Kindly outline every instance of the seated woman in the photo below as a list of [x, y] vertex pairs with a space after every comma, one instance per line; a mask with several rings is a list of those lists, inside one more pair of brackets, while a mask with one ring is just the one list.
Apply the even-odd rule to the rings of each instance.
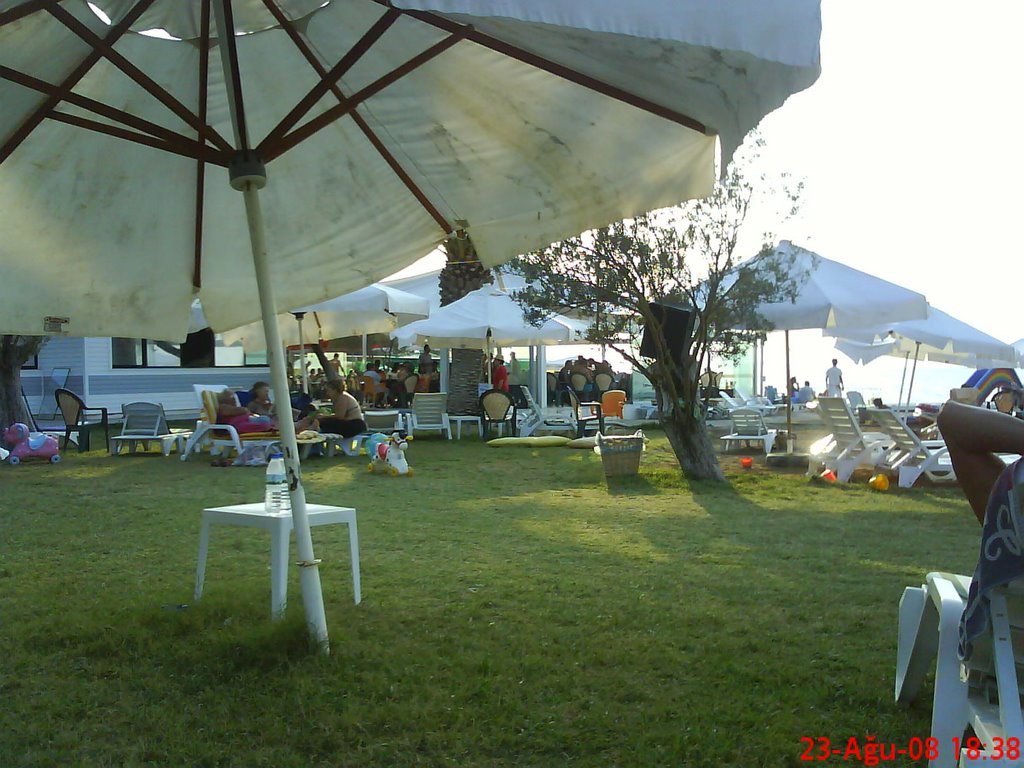
[[[232, 426], [240, 434], [278, 431], [277, 423], [269, 416], [253, 414], [249, 409], [235, 404], [234, 394], [231, 389], [226, 389], [217, 394], [217, 423]], [[295, 422], [296, 432], [315, 427], [315, 418], [303, 418]]]
[[247, 405], [248, 410], [253, 414], [259, 416], [274, 416], [274, 405], [270, 398], [270, 387], [268, 383], [261, 381], [255, 382], [250, 390], [250, 399]]
[[332, 402], [334, 410], [334, 416], [320, 416], [319, 421], [319, 427], [321, 432], [333, 434], [339, 434], [346, 438], [354, 436], [366, 431], [367, 427], [360, 407], [354, 396], [347, 392], [344, 382], [340, 380], [330, 380], [325, 385], [325, 392]]

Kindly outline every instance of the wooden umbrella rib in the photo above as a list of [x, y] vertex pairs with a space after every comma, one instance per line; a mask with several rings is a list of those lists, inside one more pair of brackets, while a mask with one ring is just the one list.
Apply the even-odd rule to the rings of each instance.
[[[206, 164], [201, 158], [197, 158], [195, 201], [195, 222], [192, 284], [195, 291], [202, 287], [202, 246], [204, 223], [205, 191], [205, 176]], [[211, 13], [210, 0], [203, 0], [201, 7], [201, 31], [199, 58], [198, 104], [197, 110], [200, 121], [205, 124], [207, 119], [208, 97], [208, 80], [210, 45], [210, 25]]]
[[[171, 144], [145, 133], [139, 133], [116, 126], [75, 115], [59, 112], [52, 112], [47, 118], [56, 121], [123, 139], [185, 157], [195, 159], [194, 153], [177, 145]], [[218, 154], [211, 149], [212, 154], [208, 161], [226, 167], [230, 158], [227, 154]]]
[[0, 12], [0, 28], [6, 25], [19, 20], [24, 17], [59, 4], [63, 0], [31, 0], [4, 12]]
[[236, 123], [235, 128], [236, 138], [239, 142], [241, 150], [249, 150], [249, 136], [242, 89], [239, 62], [237, 52], [237, 42], [233, 33], [234, 25], [231, 0], [216, 0], [223, 9], [225, 23], [232, 33], [226, 34], [224, 30], [219, 30], [218, 44], [221, 49], [221, 55], [227, 57], [231, 81], [228, 94], [234, 103], [233, 119]]
[[[665, 106], [654, 102], [539, 55], [433, 13], [424, 11], [404, 10], [403, 13], [439, 29], [452, 33], [466, 28], [465, 37], [472, 42], [596, 92], [704, 134], [712, 135], [716, 132], [696, 119]], [[386, 3], [382, 0], [375, 0], [382, 5]]]
[[[70, 93], [75, 86], [101, 57], [101, 53], [94, 45], [89, 52], [62, 82], [55, 93], [48, 98], [18, 127], [7, 141], [0, 148], [0, 166], [11, 155], [63, 98], [65, 94]], [[113, 26], [105, 39], [111, 44], [121, 37], [135, 21], [155, 0], [141, 0], [118, 24]], [[47, 5], [46, 10], [55, 15], [62, 14], [70, 17], [68, 13], [57, 5]], [[71, 17], [76, 25], [81, 26], [78, 22]]]
[[[450, 234], [454, 228], [420, 188], [363, 118], [354, 108], [350, 114], [353, 120], [389, 166], [423, 208], [435, 221], [443, 231]], [[265, 5], [275, 17], [289, 36], [293, 43], [317, 74], [323, 77], [327, 71], [323, 63], [319, 60], [306, 41], [284, 15], [273, 0], [263, 0]], [[339, 104], [347, 103], [347, 98], [342, 92], [336, 81], [329, 90], [338, 100]]]
[[282, 154], [337, 120], [341, 117], [352, 112], [356, 106], [370, 98], [398, 80], [447, 50], [464, 38], [467, 29], [462, 29], [418, 54], [391, 72], [385, 75], [351, 96], [346, 103], [340, 104], [311, 119], [284, 137], [274, 151], [264, 158], [268, 160]]
[[[93, 53], [97, 58], [104, 57], [191, 127], [197, 130], [202, 139], [210, 142], [222, 150], [227, 151], [232, 149], [231, 145], [210, 126], [204, 124], [184, 105], [126, 58], [113, 49], [113, 41], [109, 37], [101, 39], [63, 8], [57, 7], [48, 10], [60, 21], [83, 40], [93, 47]], [[143, 0], [116, 26], [119, 27], [131, 17], [136, 17], [151, 4], [154, 0]]]
[[[60, 95], [62, 101], [82, 108], [116, 121], [127, 127], [148, 134], [167, 143], [178, 147], [181, 154], [184, 150], [196, 157], [206, 156], [214, 154], [215, 150], [188, 137], [176, 133], [169, 129], [90, 98], [82, 96], [73, 92], [61, 94], [59, 87], [8, 67], [0, 65], [0, 78], [48, 95]], [[51, 110], [50, 114], [43, 117], [48, 117], [56, 110]]]
[[[321, 72], [319, 81], [271, 131], [261, 143], [259, 149], [271, 148], [296, 125], [331, 88], [342, 77], [358, 62], [395, 22], [401, 15], [399, 11], [389, 8], [339, 61], [327, 73]], [[291, 24], [286, 24], [285, 29], [291, 28]]]

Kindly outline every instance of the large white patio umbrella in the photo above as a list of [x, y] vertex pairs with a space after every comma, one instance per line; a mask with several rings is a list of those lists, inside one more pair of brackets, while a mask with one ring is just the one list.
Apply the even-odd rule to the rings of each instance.
[[[796, 293], [792, 301], [764, 303], [755, 308], [757, 313], [772, 323], [775, 330], [785, 331], [786, 359], [786, 382], [791, 380], [789, 345], [789, 331], [796, 330], [862, 326], [874, 323], [886, 323], [927, 317], [927, 302], [923, 295], [824, 257], [787, 241], [781, 241], [774, 250], [743, 263], [738, 269], [758, 269], [762, 263], [782, 265], [797, 283]], [[787, 397], [787, 434], [792, 434], [792, 407]]]
[[428, 318], [411, 323], [392, 332], [391, 336], [404, 346], [429, 344], [439, 347], [466, 348], [486, 350], [489, 346], [521, 346], [571, 343], [577, 336], [574, 323], [556, 318], [550, 318], [537, 327], [526, 320], [522, 309], [509, 294], [489, 285], [469, 293], [464, 297], [433, 312]]
[[[362, 289], [328, 300], [294, 309], [277, 316], [280, 338], [285, 345], [304, 344], [306, 339], [328, 340], [334, 338], [389, 332], [402, 325], [428, 317], [430, 303], [425, 299], [386, 285], [376, 283]], [[262, 323], [258, 322], [222, 332], [222, 337], [226, 344], [241, 342], [246, 351], [258, 351], [267, 349]], [[302, 316], [302, 322], [296, 322], [297, 316]]]
[[927, 318], [887, 323], [872, 323], [864, 327], [850, 326], [831, 327], [824, 330], [825, 335], [837, 337], [836, 348], [851, 356], [856, 355], [862, 359], [873, 359], [882, 355], [892, 355], [904, 358], [904, 381], [901, 381], [900, 400], [901, 405], [907, 366], [912, 355], [913, 363], [906, 401], [911, 399], [917, 364], [921, 360], [980, 368], [1015, 367], [1018, 354], [1014, 347], [938, 309], [929, 305]]
[[[411, 263], [453, 233], [467, 233], [487, 266], [593, 227], [711, 191], [717, 135], [725, 163], [750, 127], [819, 75], [819, 0], [719, 0], [631, 0], [390, 0], [0, 0], [0, 268], [0, 328], [6, 333], [185, 338], [192, 301], [197, 295], [215, 332], [264, 318], [276, 397], [286, 397], [284, 358], [274, 319], [278, 306], [293, 307], [363, 287]], [[283, 424], [306, 615], [316, 639], [327, 648], [327, 628], [291, 424]]]

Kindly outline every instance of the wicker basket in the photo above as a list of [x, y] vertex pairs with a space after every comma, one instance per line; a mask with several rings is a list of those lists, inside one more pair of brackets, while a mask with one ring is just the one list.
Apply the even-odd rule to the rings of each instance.
[[641, 430], [633, 435], [608, 437], [598, 433], [595, 451], [601, 456], [605, 477], [630, 476], [638, 474], [641, 457], [645, 443], [645, 438]]

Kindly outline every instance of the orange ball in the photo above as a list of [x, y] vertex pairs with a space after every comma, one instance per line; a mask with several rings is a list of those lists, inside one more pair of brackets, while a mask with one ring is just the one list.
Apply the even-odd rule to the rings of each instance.
[[751, 469], [754, 463], [752, 457], [743, 457], [740, 461], [741, 466], [745, 469]]
[[837, 477], [833, 470], [826, 469], [821, 473], [820, 477], [824, 480], [830, 482], [837, 482]]
[[875, 474], [869, 479], [868, 483], [871, 488], [878, 491], [887, 491], [890, 486], [890, 482], [888, 476], [884, 474]]

